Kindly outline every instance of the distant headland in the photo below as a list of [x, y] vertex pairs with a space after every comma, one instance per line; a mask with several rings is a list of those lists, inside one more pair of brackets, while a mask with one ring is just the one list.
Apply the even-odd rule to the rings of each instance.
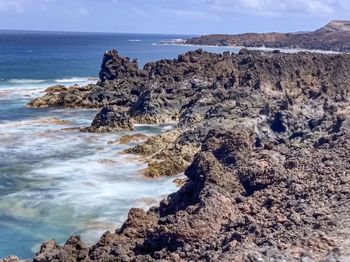
[[233, 35], [225, 34], [220, 34], [204, 35], [188, 39], [185, 44], [202, 45], [234, 46], [247, 47], [257, 47], [280, 48], [291, 48], [312, 49], [342, 52], [350, 52], [350, 21], [340, 20], [333, 20], [326, 25], [312, 32], [279, 33], [274, 32], [268, 33], [249, 33]]

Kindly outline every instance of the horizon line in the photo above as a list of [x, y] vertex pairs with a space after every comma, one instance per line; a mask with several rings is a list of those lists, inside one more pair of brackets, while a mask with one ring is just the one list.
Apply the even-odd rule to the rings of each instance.
[[199, 36], [199, 34], [191, 34], [171, 33], [150, 33], [130, 32], [108, 32], [88, 31], [76, 31], [56, 30], [50, 30], [22, 29], [1, 29], [0, 27], [0, 32], [24, 32], [43, 33], [62, 33], [75, 34], [73, 33], [82, 34], [121, 34], [148, 35], [167, 35], [172, 36], [176, 35], [183, 36]]

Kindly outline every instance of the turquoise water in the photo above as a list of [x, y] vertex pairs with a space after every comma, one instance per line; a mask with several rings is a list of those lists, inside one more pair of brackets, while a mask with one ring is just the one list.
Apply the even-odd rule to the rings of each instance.
[[[95, 243], [103, 232], [119, 227], [127, 215], [128, 210], [133, 206], [146, 208], [156, 203], [166, 195], [177, 190], [172, 178], [156, 179], [146, 179], [139, 173], [146, 165], [136, 157], [120, 153], [128, 146], [110, 142], [127, 133], [101, 134], [91, 134], [83, 133], [66, 128], [88, 126], [96, 113], [96, 110], [79, 110], [58, 108], [48, 109], [29, 109], [24, 106], [32, 99], [41, 95], [44, 88], [54, 84], [72, 85], [76, 83], [82, 85], [96, 81], [104, 50], [115, 48], [125, 55], [138, 58], [141, 65], [147, 62], [162, 58], [175, 58], [180, 53], [197, 48], [186, 46], [162, 45], [158, 43], [185, 36], [109, 34], [80, 34], [9, 32], [0, 32], [0, 257], [16, 254], [22, 258], [30, 258], [38, 249], [41, 242], [54, 238], [61, 244], [72, 234], [79, 234], [89, 244]], [[134, 133], [156, 134], [165, 131], [168, 126], [138, 126]], [[206, 48], [211, 51], [222, 52], [226, 48]]]

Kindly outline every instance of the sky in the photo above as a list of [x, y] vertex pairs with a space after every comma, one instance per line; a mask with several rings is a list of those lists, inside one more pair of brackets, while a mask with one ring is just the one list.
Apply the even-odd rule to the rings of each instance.
[[310, 31], [320, 27], [332, 20], [350, 20], [350, 0], [0, 0], [0, 29], [11, 30], [77, 31], [84, 32], [150, 33], [188, 34], [195, 35], [217, 33], [271, 32], [285, 32]]

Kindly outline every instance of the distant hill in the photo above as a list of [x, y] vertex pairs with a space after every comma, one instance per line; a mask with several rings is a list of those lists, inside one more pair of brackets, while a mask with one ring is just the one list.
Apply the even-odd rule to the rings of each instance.
[[187, 40], [185, 44], [204, 45], [235, 46], [254, 47], [285, 48], [291, 48], [314, 49], [344, 52], [350, 52], [350, 21], [346, 21], [334, 20], [323, 27], [312, 32], [279, 33], [274, 32], [270, 33], [249, 33], [233, 35], [223, 34], [204, 35], [199, 37], [195, 37]]

